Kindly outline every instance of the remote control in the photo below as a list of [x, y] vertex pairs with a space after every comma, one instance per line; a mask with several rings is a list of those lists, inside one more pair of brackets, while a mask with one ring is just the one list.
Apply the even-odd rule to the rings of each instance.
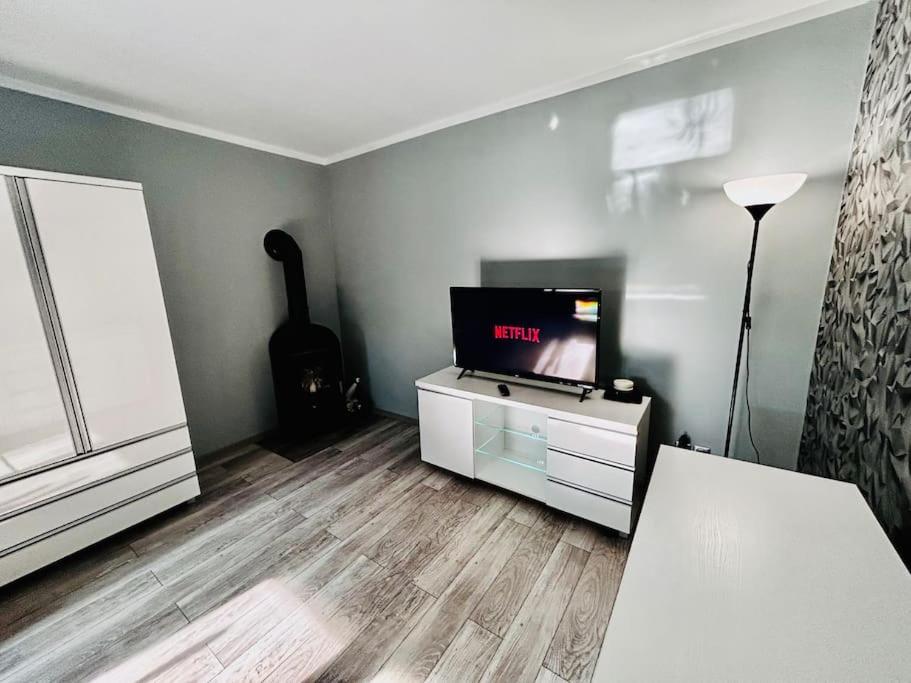
[[498, 385], [498, 389], [500, 394], [505, 397], [510, 395], [510, 391], [507, 385], [502, 383]]

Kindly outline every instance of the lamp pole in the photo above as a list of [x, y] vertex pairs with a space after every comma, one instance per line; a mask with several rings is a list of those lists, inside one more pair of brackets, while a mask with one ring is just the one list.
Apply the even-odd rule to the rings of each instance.
[[751, 318], [750, 311], [752, 280], [760, 223], [763, 217], [775, 204], [755, 204], [744, 206], [754, 219], [754, 226], [750, 256], [747, 266], [747, 275], [745, 293], [739, 335], [729, 413], [724, 448], [724, 457], [729, 457], [739, 378], [741, 359], [746, 331], [751, 329]]
[[[747, 267], [747, 278], [735, 365], [734, 375], [724, 449], [724, 456], [729, 457], [739, 378], [741, 359], [745, 337], [751, 329], [750, 305], [753, 274], [760, 222], [767, 212], [776, 205], [789, 198], [800, 189], [808, 176], [803, 173], [789, 173], [738, 179], [724, 183], [723, 188], [725, 193], [731, 201], [747, 210], [755, 221], [750, 256]], [[749, 357], [747, 364], [749, 381]], [[746, 402], [749, 409], [749, 395]]]

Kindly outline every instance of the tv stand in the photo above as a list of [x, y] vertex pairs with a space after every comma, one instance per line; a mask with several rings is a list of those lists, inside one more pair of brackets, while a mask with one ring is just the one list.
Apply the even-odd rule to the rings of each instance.
[[645, 490], [650, 398], [644, 397], [641, 405], [609, 401], [583, 401], [590, 391], [585, 389], [581, 401], [574, 393], [511, 382], [511, 395], [503, 398], [496, 387], [501, 380], [472, 375], [466, 377], [458, 368], [449, 367], [417, 380], [421, 457], [427, 462], [459, 474], [484, 481], [534, 499], [553, 507], [627, 534], [633, 531]]
[[581, 397], [580, 395], [579, 402], [581, 403], [586, 399], [588, 395], [594, 391], [595, 390], [591, 388], [587, 388], [583, 387], [582, 390]]
[[466, 368], [462, 368], [458, 375], [457, 380], [461, 380], [466, 373], [471, 372], [473, 372]]

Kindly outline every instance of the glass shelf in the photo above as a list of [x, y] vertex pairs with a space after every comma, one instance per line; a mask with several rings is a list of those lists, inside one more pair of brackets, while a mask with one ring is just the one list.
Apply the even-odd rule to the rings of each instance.
[[541, 473], [545, 473], [545, 455], [535, 456], [509, 449], [503, 449], [499, 454], [485, 449], [486, 443], [475, 449], [475, 452], [488, 458], [494, 459]]
[[476, 425], [490, 429], [496, 432], [502, 432], [538, 442], [546, 442], [546, 435], [542, 433], [538, 433], [514, 429], [493, 424], [486, 422], [482, 419], [476, 419], [474, 421]]
[[474, 441], [474, 461], [476, 478], [542, 502], [546, 501], [546, 457], [547, 453], [546, 416], [541, 411], [517, 406], [505, 406], [497, 402], [475, 399], [473, 403]]

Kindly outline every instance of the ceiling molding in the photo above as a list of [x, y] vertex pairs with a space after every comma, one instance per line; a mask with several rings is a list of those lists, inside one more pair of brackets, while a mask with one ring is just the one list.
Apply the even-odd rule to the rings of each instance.
[[327, 157], [327, 163], [332, 164], [447, 128], [519, 107], [555, 97], [702, 52], [866, 4], [872, 0], [824, 0], [818, 4], [764, 21], [730, 26], [705, 33], [652, 50], [628, 57], [623, 64], [598, 72], [533, 91], [398, 133]]
[[40, 96], [120, 116], [131, 119], [252, 149], [295, 159], [323, 166], [329, 163], [326, 158], [300, 151], [259, 141], [206, 127], [177, 120], [125, 106], [110, 103], [93, 98], [74, 94], [61, 90], [13, 78], [0, 74], [0, 87]]
[[629, 56], [621, 64], [574, 79], [538, 89], [403, 131], [335, 154], [321, 156], [264, 142], [85, 96], [11, 77], [0, 74], [0, 86], [108, 113], [277, 155], [325, 166], [447, 128], [522, 106], [551, 98], [732, 43], [865, 4], [872, 0], [823, 0], [815, 5], [763, 21], [726, 26], [642, 53]]

